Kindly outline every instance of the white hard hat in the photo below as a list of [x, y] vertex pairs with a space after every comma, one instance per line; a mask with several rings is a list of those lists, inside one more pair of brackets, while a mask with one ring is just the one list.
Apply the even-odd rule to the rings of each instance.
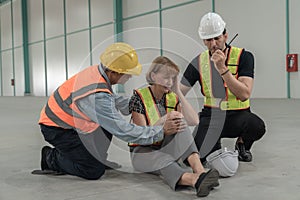
[[238, 160], [238, 152], [236, 151], [231, 151], [226, 149], [228, 148], [223, 148], [225, 149], [220, 149], [216, 151], [215, 151], [206, 157], [207, 162], [209, 166], [210, 167], [215, 169], [219, 172], [220, 176], [224, 177], [228, 177], [233, 176], [236, 172], [238, 168], [239, 163]]
[[200, 25], [198, 31], [199, 35], [201, 39], [208, 39], [213, 38], [219, 36], [223, 33], [226, 24], [221, 17], [221, 16], [215, 13], [210, 12], [206, 14], [201, 18]]

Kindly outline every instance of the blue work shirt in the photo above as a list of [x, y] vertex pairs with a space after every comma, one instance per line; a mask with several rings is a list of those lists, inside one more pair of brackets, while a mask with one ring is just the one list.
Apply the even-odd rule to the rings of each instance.
[[[140, 126], [132, 124], [125, 120], [121, 113], [124, 115], [129, 115], [129, 99], [116, 94], [111, 94], [103, 92], [92, 94], [77, 101], [78, 108], [84, 113], [92, 120], [97, 123], [103, 128], [113, 135], [126, 142], [142, 144], [151, 144], [155, 142], [163, 140], [163, 126]], [[101, 73], [106, 80], [110, 87], [110, 82], [100, 65], [99, 69]]]

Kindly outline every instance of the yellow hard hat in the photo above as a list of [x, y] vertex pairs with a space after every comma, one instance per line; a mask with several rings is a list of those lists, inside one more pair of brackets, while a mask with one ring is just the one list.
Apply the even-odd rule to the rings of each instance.
[[142, 67], [140, 63], [138, 61], [138, 57], [134, 48], [127, 44], [122, 42], [118, 42], [113, 44], [112, 44], [106, 48], [106, 50], [100, 55], [100, 59], [103, 65], [107, 67], [109, 69], [116, 72], [121, 73], [134, 75], [138, 75], [141, 73]]

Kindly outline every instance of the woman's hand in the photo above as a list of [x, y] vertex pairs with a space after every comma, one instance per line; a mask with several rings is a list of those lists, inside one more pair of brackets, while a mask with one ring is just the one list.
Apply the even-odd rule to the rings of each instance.
[[163, 117], [159, 119], [160, 123], [163, 123], [163, 128], [165, 136], [166, 135], [170, 135], [178, 133], [178, 132], [182, 132], [187, 126], [187, 125], [184, 119], [183, 120], [183, 116], [180, 112], [174, 111], [172, 111], [168, 113]]
[[174, 79], [173, 85], [171, 89], [172, 91], [178, 95], [180, 91], [181, 94], [179, 81], [178, 74]]

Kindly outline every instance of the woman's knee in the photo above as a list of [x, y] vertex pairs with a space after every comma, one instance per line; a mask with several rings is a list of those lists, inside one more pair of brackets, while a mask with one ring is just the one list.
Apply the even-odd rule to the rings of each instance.
[[133, 168], [138, 171], [143, 171], [143, 166], [141, 164], [142, 162], [134, 155], [132, 155], [131, 159], [131, 163]]

